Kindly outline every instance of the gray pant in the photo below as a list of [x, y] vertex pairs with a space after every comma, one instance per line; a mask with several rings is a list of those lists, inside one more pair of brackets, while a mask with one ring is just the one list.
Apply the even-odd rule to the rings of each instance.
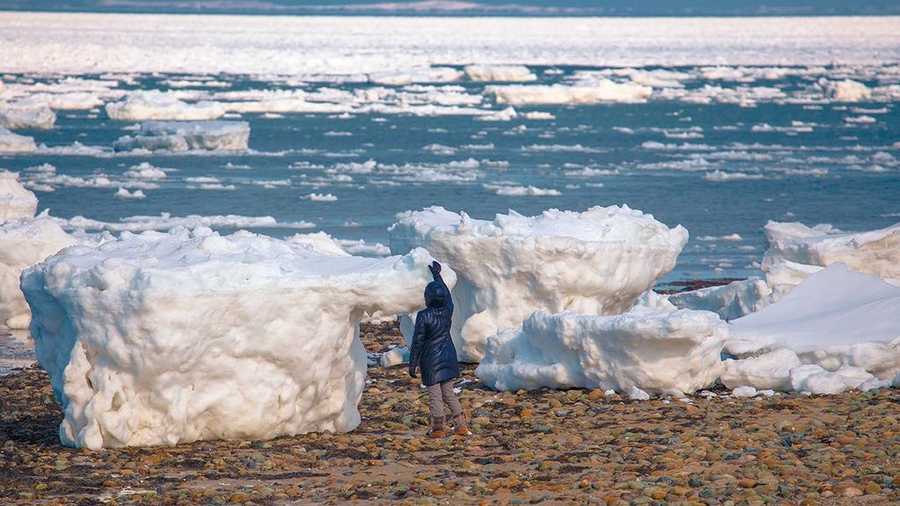
[[462, 409], [458, 399], [453, 389], [453, 384], [451, 380], [439, 383], [427, 387], [429, 398], [429, 407], [432, 418], [440, 418], [445, 416], [445, 404], [449, 409], [451, 415], [455, 417], [462, 413]]

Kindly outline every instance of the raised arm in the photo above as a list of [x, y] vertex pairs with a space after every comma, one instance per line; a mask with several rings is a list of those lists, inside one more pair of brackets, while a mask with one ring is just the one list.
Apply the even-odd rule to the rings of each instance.
[[454, 307], [451, 292], [444, 281], [441, 276], [441, 265], [438, 261], [433, 261], [429, 268], [433, 276], [433, 280], [441, 284], [446, 294], [446, 297], [444, 307], [449, 308], [451, 315]]

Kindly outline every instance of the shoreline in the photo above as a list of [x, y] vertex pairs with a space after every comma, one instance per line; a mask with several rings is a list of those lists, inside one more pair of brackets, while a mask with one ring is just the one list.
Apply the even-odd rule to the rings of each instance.
[[[0, 378], [0, 453], [7, 465], [0, 473], [0, 501], [9, 504], [114, 502], [118, 504], [198, 503], [215, 504], [254, 502], [258, 504], [391, 502], [477, 504], [484, 500], [565, 503], [591, 501], [609, 504], [649, 504], [657, 501], [696, 504], [785, 501], [813, 504], [891, 504], [900, 501], [900, 448], [896, 422], [900, 417], [900, 389], [890, 389], [825, 396], [781, 395], [758, 399], [692, 397], [689, 402], [663, 400], [633, 401], [584, 390], [497, 393], [486, 389], [475, 380], [472, 366], [464, 366], [461, 398], [470, 415], [475, 436], [436, 441], [426, 438], [427, 422], [426, 394], [402, 367], [369, 369], [369, 381], [360, 404], [363, 423], [351, 433], [287, 436], [268, 441], [206, 441], [167, 447], [108, 449], [97, 452], [60, 447], [56, 431], [62, 414], [52, 397], [46, 374], [35, 367]], [[360, 335], [368, 350], [381, 351], [403, 340], [391, 324], [365, 326]]]

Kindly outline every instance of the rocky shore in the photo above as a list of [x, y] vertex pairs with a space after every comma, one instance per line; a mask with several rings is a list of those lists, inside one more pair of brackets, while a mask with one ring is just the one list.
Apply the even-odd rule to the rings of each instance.
[[[471, 414], [474, 436], [436, 441], [424, 438], [427, 427], [425, 391], [400, 368], [373, 368], [360, 407], [363, 425], [349, 434], [310, 434], [258, 442], [231, 441], [201, 442], [170, 447], [113, 449], [96, 452], [60, 447], [57, 430], [62, 417], [45, 373], [36, 367], [0, 377], [0, 504], [248, 504], [405, 502], [409, 503], [476, 504], [484, 502], [630, 504], [895, 504], [900, 503], [900, 390], [891, 389], [826, 396], [779, 395], [769, 398], [731, 398], [724, 390], [686, 402], [675, 400], [631, 401], [586, 390], [498, 393], [485, 389], [475, 379], [472, 366], [465, 369], [461, 397]], [[383, 351], [403, 341], [394, 325], [364, 325], [362, 337], [369, 352]]]

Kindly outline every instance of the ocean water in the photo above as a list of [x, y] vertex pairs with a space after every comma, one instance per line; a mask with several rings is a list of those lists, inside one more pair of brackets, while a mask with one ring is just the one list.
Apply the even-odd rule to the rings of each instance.
[[[217, 228], [227, 231], [250, 224], [255, 232], [279, 236], [320, 230], [342, 239], [367, 241], [364, 254], [384, 253], [388, 228], [398, 212], [435, 205], [487, 219], [511, 209], [527, 215], [551, 208], [582, 210], [592, 206], [625, 205], [650, 213], [670, 227], [681, 223], [692, 235], [674, 271], [663, 280], [755, 276], [766, 245], [762, 227], [770, 220], [830, 224], [849, 231], [879, 228], [900, 221], [900, 69], [894, 35], [885, 40], [884, 19], [874, 19], [870, 39], [863, 27], [844, 39], [801, 50], [809, 34], [766, 42], [745, 32], [733, 42], [719, 29], [695, 47], [685, 40], [678, 47], [677, 65], [648, 62], [648, 47], [634, 48], [632, 60], [621, 47], [612, 47], [615, 63], [584, 64], [604, 48], [579, 46], [571, 58], [552, 41], [550, 29], [537, 41], [518, 40], [521, 60], [507, 61], [516, 51], [508, 43], [500, 56], [487, 44], [482, 53], [447, 46], [424, 37], [410, 63], [383, 63], [391, 72], [352, 73], [353, 61], [365, 61], [364, 41], [356, 39], [343, 50], [339, 40], [327, 49], [336, 71], [328, 75], [329, 59], [284, 54], [311, 72], [285, 75], [283, 60], [269, 73], [234, 73], [232, 62], [203, 59], [203, 73], [177, 71], [162, 57], [145, 61], [122, 48], [104, 69], [102, 58], [89, 59], [98, 71], [88, 72], [24, 30], [9, 33], [32, 46], [5, 65], [0, 100], [21, 100], [42, 93], [84, 93], [100, 102], [80, 110], [58, 110], [54, 128], [15, 130], [34, 139], [40, 148], [30, 153], [0, 154], [0, 167], [18, 172], [54, 217], [98, 220], [86, 228], [116, 230], [135, 216], [216, 216]], [[133, 132], [139, 122], [111, 120], [103, 107], [139, 90], [159, 90], [191, 104], [201, 100], [229, 103], [281, 90], [306, 93], [306, 113], [230, 113], [221, 119], [250, 123], [248, 152], [115, 152], [114, 142]], [[483, 54], [484, 61], [525, 64], [535, 79], [518, 85], [583, 85], [607, 80], [629, 88], [605, 103], [515, 106], [516, 117], [485, 122], [485, 114], [506, 110], [490, 90], [509, 83], [420, 77], [434, 68], [460, 70]], [[848, 78], [866, 86], [870, 95], [847, 102], [828, 87]], [[125, 174], [140, 163], [166, 170], [165, 179], [146, 181]], [[48, 38], [59, 41], [72, 34], [59, 22], [48, 24]], [[143, 191], [145, 199], [118, 199], [118, 187]], [[165, 228], [170, 220], [143, 218], [143, 228]], [[755, 46], [779, 57], [775, 66], [751, 51]], [[171, 35], [158, 22], [146, 39]], [[650, 96], [635, 98], [631, 93], [636, 85], [651, 88]], [[762, 33], [771, 29], [764, 20], [745, 21]], [[636, 36], [635, 20], [620, 20], [627, 33]], [[27, 16], [1, 22], [40, 23]], [[73, 229], [86, 225], [73, 219], [66, 225]], [[865, 63], [853, 63], [858, 54], [867, 54]], [[560, 23], [525, 19], [522, 23]], [[438, 18], [415, 23], [443, 23]]]

